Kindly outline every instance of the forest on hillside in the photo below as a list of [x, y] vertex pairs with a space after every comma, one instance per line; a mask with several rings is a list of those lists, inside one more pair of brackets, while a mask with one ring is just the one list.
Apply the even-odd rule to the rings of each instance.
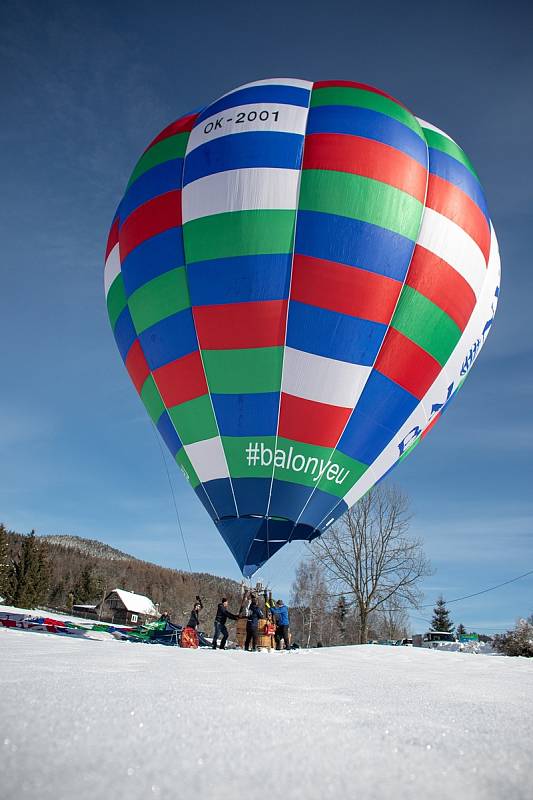
[[228, 596], [232, 608], [239, 607], [241, 593], [239, 584], [234, 581], [205, 573], [190, 573], [167, 568], [137, 559], [95, 540], [88, 540], [70, 536], [38, 537], [33, 533], [25, 535], [8, 530], [0, 523], [0, 595], [15, 606], [31, 608], [39, 606], [69, 612], [74, 604], [96, 604], [112, 589], [119, 588], [148, 596], [162, 610], [169, 610], [174, 621], [181, 623], [191, 610], [196, 594], [201, 596], [205, 606], [202, 616], [210, 628], [217, 604], [222, 596]]

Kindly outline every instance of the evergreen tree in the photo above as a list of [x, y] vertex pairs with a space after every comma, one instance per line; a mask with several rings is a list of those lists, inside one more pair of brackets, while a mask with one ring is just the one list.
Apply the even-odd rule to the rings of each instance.
[[13, 569], [11, 561], [9, 557], [7, 531], [4, 525], [0, 522], [0, 597], [9, 601], [12, 587], [12, 573]]
[[95, 575], [91, 566], [86, 566], [80, 572], [74, 585], [73, 592], [76, 602], [83, 604], [99, 600], [101, 595], [103, 586], [102, 579]]
[[37, 572], [34, 593], [34, 603], [38, 605], [47, 603], [51, 579], [51, 564], [50, 564], [48, 548], [45, 542], [41, 541], [38, 545], [38, 555]]
[[32, 608], [36, 603], [36, 592], [38, 591], [39, 575], [39, 548], [35, 538], [35, 532], [33, 530], [30, 534], [24, 537], [20, 554], [14, 564], [14, 584], [12, 596], [12, 601], [15, 606]]
[[457, 626], [456, 633], [458, 638], [462, 635], [466, 634], [466, 630], [465, 626], [461, 623]]
[[431, 623], [431, 627], [433, 631], [447, 632], [449, 633], [453, 631], [453, 623], [449, 617], [449, 612], [446, 606], [444, 598], [441, 595], [437, 600], [436, 605], [433, 611], [433, 617]]
[[346, 633], [346, 619], [348, 611], [348, 607], [346, 599], [344, 595], [341, 595], [335, 608], [335, 620], [339, 631], [341, 642], [345, 643]]

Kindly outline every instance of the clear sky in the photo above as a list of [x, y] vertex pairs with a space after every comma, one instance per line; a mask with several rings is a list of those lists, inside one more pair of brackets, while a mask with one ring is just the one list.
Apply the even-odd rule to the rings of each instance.
[[[533, 349], [530, 311], [533, 293], [531, 256], [533, 175], [531, 155], [533, 60], [531, 44], [533, 13], [528, 2], [405, 3], [311, 2], [230, 3], [29, 1], [3, 0], [0, 9], [1, 148], [2, 176], [0, 326], [0, 520], [15, 530], [72, 534], [99, 539], [141, 558], [172, 567], [187, 568], [162, 456], [153, 428], [122, 364], [109, 327], [103, 293], [103, 254], [110, 221], [136, 160], [151, 138], [172, 120], [243, 83], [276, 75], [320, 80], [340, 78], [373, 84], [402, 100], [413, 112], [447, 131], [470, 155], [483, 183], [500, 245], [503, 272], [501, 301], [491, 335], [456, 402], [420, 447], [391, 475], [410, 496], [414, 512], [413, 532], [422, 537], [436, 573], [425, 582], [426, 602], [463, 596], [533, 569]], [[196, 497], [167, 456], [193, 569], [239, 578], [238, 568]], [[532, 576], [498, 591], [451, 606], [453, 620], [479, 630], [502, 630], [533, 610]], [[278, 593], [287, 593], [302, 547], [295, 543], [283, 549], [262, 572]], [[417, 612], [414, 628], [422, 630], [431, 611]]]

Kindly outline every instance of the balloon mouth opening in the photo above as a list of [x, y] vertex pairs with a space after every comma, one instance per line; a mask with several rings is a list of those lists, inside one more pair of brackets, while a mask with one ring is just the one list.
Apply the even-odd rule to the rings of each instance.
[[215, 523], [220, 533], [226, 542], [245, 577], [250, 577], [270, 558], [285, 545], [292, 541], [301, 540], [310, 541], [321, 533], [312, 526], [287, 518], [261, 515], [247, 515], [238, 517], [234, 516], [221, 518]]

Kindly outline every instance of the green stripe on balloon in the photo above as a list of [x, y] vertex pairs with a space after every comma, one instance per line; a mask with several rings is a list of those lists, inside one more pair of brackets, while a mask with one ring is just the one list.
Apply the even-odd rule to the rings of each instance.
[[153, 422], [156, 424], [165, 408], [158, 389], [151, 374], [146, 379], [141, 390], [141, 398]]
[[465, 166], [473, 175], [479, 181], [478, 175], [469, 159], [462, 149], [454, 142], [450, 139], [431, 129], [424, 128], [423, 131], [429, 148], [436, 149], [454, 158]]
[[283, 347], [266, 347], [258, 348], [227, 350], [202, 350], [202, 357], [210, 392], [216, 394], [242, 394], [272, 392], [280, 391], [283, 356]]
[[330, 170], [315, 170], [309, 169], [302, 172], [299, 208], [303, 210], [315, 211], [338, 215], [355, 219], [385, 228], [415, 241], [418, 234], [423, 209], [423, 205], [415, 198], [403, 191], [383, 182], [358, 175]]
[[176, 453], [175, 459], [185, 473], [189, 481], [192, 488], [196, 488], [200, 483], [198, 476], [191, 463], [183, 447]]
[[169, 408], [168, 412], [180, 439], [184, 445], [190, 444], [218, 436], [218, 430], [213, 411], [210, 396], [207, 394]]
[[183, 227], [186, 259], [188, 264], [199, 261], [237, 256], [290, 253], [292, 249], [294, 236], [295, 210], [251, 210], [247, 211], [222, 213], [200, 218], [186, 223]]
[[394, 328], [417, 344], [444, 366], [461, 336], [461, 330], [453, 320], [441, 309], [431, 301], [415, 290], [408, 286], [404, 286], [394, 315], [391, 324]]
[[133, 171], [127, 186], [128, 189], [135, 180], [151, 168], [167, 161], [185, 157], [184, 156], [189, 136], [189, 132], [174, 135], [164, 139], [157, 143], [147, 150], [139, 160]]
[[106, 300], [109, 318], [113, 331], [117, 320], [121, 313], [127, 305], [127, 302], [122, 275], [120, 273], [113, 282], [108, 292]]
[[367, 470], [368, 466], [337, 451], [332, 453], [331, 448], [318, 446], [273, 436], [253, 437], [233, 437], [223, 436], [222, 440], [230, 473], [233, 478], [272, 478], [274, 453], [276, 450], [276, 479], [309, 487], [316, 487], [322, 470], [320, 489], [337, 497], [343, 497], [346, 492], [361, 476]]
[[148, 282], [135, 291], [128, 300], [128, 304], [135, 328], [138, 334], [160, 321], [191, 306], [186, 275], [185, 267], [180, 267], [164, 273]]
[[353, 87], [340, 86], [319, 88], [312, 91], [310, 107], [345, 105], [369, 109], [384, 114], [397, 120], [423, 138], [421, 127], [415, 117], [406, 109], [393, 100], [376, 93]]

